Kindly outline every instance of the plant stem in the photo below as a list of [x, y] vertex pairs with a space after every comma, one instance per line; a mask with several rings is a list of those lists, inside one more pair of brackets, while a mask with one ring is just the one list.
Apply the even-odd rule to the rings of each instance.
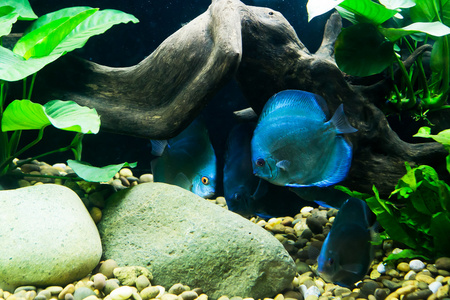
[[38, 155], [24, 160], [17, 164], [18, 168], [19, 167], [36, 159], [38, 159], [42, 157], [56, 153], [64, 152], [69, 150], [73, 147], [70, 145], [68, 146], [54, 150]]
[[26, 99], [31, 100], [31, 97], [34, 85], [35, 80], [37, 73], [38, 72], [34, 73], [32, 76], [32, 79], [29, 90], [28, 94], [28, 98]]
[[21, 154], [36, 144], [42, 139], [45, 127], [44, 127], [39, 130], [38, 137], [33, 141], [15, 153], [14, 154], [13, 156], [16, 157], [20, 156]]
[[[411, 82], [409, 78], [409, 75], [403, 63], [395, 53], [394, 52], [394, 57], [395, 57], [402, 73], [404, 79], [406, 83], [406, 91], [407, 97], [409, 100], [407, 101], [408, 107], [406, 108], [412, 108], [416, 103], [416, 101], [413, 89]], [[412, 101], [413, 105], [410, 104]]]

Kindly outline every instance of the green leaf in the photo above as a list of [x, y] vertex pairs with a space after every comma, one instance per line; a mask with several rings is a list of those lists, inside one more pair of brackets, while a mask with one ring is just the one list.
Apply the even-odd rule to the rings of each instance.
[[436, 135], [432, 135], [431, 133], [431, 129], [428, 127], [421, 127], [418, 132], [417, 134], [413, 135], [413, 137], [431, 138], [437, 142], [438, 142], [447, 147], [450, 146], [450, 129], [447, 129], [440, 132]]
[[396, 254], [391, 254], [383, 261], [385, 262], [397, 260], [402, 259], [407, 259], [420, 258], [428, 261], [430, 258], [419, 253], [414, 250], [410, 249], [405, 249], [400, 252]]
[[43, 67], [59, 58], [63, 53], [48, 56], [40, 58], [31, 58], [27, 60], [20, 55], [14, 53], [10, 50], [4, 47], [0, 47], [0, 79], [7, 81], [15, 81], [23, 79], [32, 74], [37, 72], [43, 68]]
[[450, 28], [440, 22], [417, 22], [402, 28], [379, 28], [380, 32], [385, 36], [391, 41], [394, 42], [399, 39], [405, 36], [420, 32], [428, 34], [434, 36], [442, 36], [450, 34]]
[[89, 38], [95, 35], [98, 35], [103, 33], [114, 25], [121, 23], [129, 23], [127, 22], [139, 23], [138, 19], [131, 15], [117, 10], [105, 9], [107, 10], [98, 11], [84, 21], [69, 34], [56, 48], [53, 52], [62, 52], [64, 51], [69, 52], [75, 49], [83, 47]]
[[7, 35], [11, 32], [12, 26], [17, 20], [19, 16], [19, 14], [14, 12], [14, 7], [8, 6], [0, 6], [0, 37], [3, 36]]
[[308, 16], [308, 22], [312, 20], [315, 17], [323, 14], [331, 10], [337, 6], [342, 2], [345, 0], [308, 0], [306, 7], [307, 8]]
[[450, 217], [449, 212], [440, 212], [433, 216], [431, 223], [431, 233], [434, 239], [435, 252], [437, 257], [449, 254], [450, 248], [450, 239], [448, 238], [448, 234], [450, 231]]
[[2, 131], [28, 130], [39, 129], [47, 126], [51, 124], [51, 123], [44, 112], [44, 107], [40, 104], [34, 103], [29, 100], [15, 100], [9, 104], [4, 111], [1, 126]]
[[389, 9], [384, 6], [374, 2], [370, 0], [346, 0], [339, 5], [339, 6], [351, 12], [364, 18], [368, 22], [373, 24], [378, 25], [383, 23], [399, 12], [393, 9]]
[[375, 26], [365, 23], [361, 23], [342, 29], [335, 43], [335, 56], [336, 62], [341, 70], [348, 74], [361, 77], [378, 74], [391, 65], [394, 60], [393, 43], [386, 40], [384, 36], [379, 33]]
[[28, 0], [2, 0], [1, 3], [2, 6], [11, 6], [15, 8], [15, 13], [19, 14], [19, 20], [32, 20], [37, 19], [37, 16], [33, 11], [30, 5]]
[[414, 0], [379, 0], [379, 2], [387, 8], [393, 10], [395, 10], [401, 8], [409, 8], [415, 6], [416, 4]]
[[100, 126], [100, 118], [95, 109], [91, 109], [87, 107], [81, 106], [72, 101], [53, 100], [44, 105], [44, 111], [53, 126], [63, 130], [79, 132], [86, 134], [87, 133], [98, 133]]
[[[82, 22], [67, 35], [52, 52], [69, 52], [75, 49], [83, 47], [84, 45], [90, 37], [103, 33], [114, 25], [131, 22], [136, 23], [140, 21], [132, 15], [117, 10], [107, 9], [105, 10], [97, 11]], [[91, 7], [72, 7], [59, 10], [45, 15], [41, 17], [28, 28], [26, 32], [31, 32], [50, 23], [62, 18], [72, 17], [84, 11], [91, 9]]]
[[121, 168], [125, 167], [129, 167], [133, 168], [136, 167], [137, 163], [127, 163], [127, 162], [120, 164], [114, 165], [110, 165], [103, 167], [95, 167], [86, 162], [82, 162], [74, 160], [67, 160], [68, 166], [72, 168], [76, 174], [84, 180], [90, 182], [105, 182], [113, 178], [116, 173], [120, 171]]
[[53, 52], [53, 51], [67, 36], [71, 31], [87, 18], [96, 12], [98, 9], [93, 8], [81, 12], [71, 17], [65, 17], [53, 21], [35, 30], [30, 32], [21, 38], [14, 47], [13, 52], [21, 55], [27, 59], [31, 57], [40, 57], [58, 53], [57, 51]]
[[[449, 64], [449, 54], [450, 56], [448, 41], [449, 43], [449, 40], [447, 36], [443, 36], [445, 37], [439, 37], [434, 44], [432, 49], [430, 61], [430, 65], [433, 72], [434, 73], [440, 74], [445, 71], [446, 65], [444, 64]], [[442, 75], [439, 77], [442, 78]], [[444, 56], [447, 55], [447, 57]]]

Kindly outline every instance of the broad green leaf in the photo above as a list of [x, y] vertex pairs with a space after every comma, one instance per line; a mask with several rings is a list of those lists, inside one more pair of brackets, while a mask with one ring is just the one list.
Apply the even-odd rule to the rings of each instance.
[[53, 100], [44, 105], [44, 111], [53, 126], [63, 130], [79, 132], [86, 134], [87, 133], [98, 133], [100, 126], [100, 118], [95, 109], [91, 109], [87, 107], [78, 105], [76, 102], [70, 101]]
[[394, 42], [402, 37], [416, 33], [425, 33], [434, 36], [442, 36], [450, 34], [450, 28], [440, 22], [417, 22], [402, 28], [379, 28], [380, 32], [385, 36], [391, 41]]
[[401, 8], [409, 8], [415, 6], [416, 4], [414, 0], [379, 0], [379, 2], [387, 8], [393, 10], [395, 10]]
[[15, 81], [20, 80], [27, 77], [32, 74], [37, 72], [43, 68], [43, 67], [59, 58], [63, 53], [56, 54], [40, 58], [31, 58], [27, 60], [20, 55], [14, 53], [10, 50], [4, 47], [0, 47], [0, 79], [7, 81]]
[[448, 238], [448, 234], [450, 231], [450, 217], [449, 212], [440, 212], [433, 216], [431, 223], [431, 234], [434, 238], [435, 254], [437, 257], [449, 254], [450, 248], [450, 239]]
[[421, 127], [418, 132], [417, 134], [413, 135], [413, 137], [431, 138], [445, 146], [450, 146], [450, 129], [447, 129], [440, 132], [436, 135], [432, 135], [431, 133], [431, 129], [428, 127]]
[[363, 17], [369, 22], [373, 24], [378, 25], [383, 23], [399, 12], [397, 10], [389, 9], [384, 6], [374, 2], [370, 0], [346, 0], [339, 5], [339, 6], [355, 14]]
[[336, 62], [341, 70], [348, 74], [360, 77], [378, 74], [391, 65], [394, 59], [393, 44], [387, 40], [377, 30], [373, 25], [365, 23], [361, 23], [343, 29], [336, 40], [335, 47], [335, 56]]
[[138, 19], [131, 15], [117, 10], [105, 9], [107, 10], [98, 11], [81, 23], [55, 48], [54, 52], [72, 51], [72, 50], [83, 47], [89, 38], [95, 35], [98, 35], [103, 33], [114, 25], [121, 23], [129, 23], [127, 22], [139, 23]]
[[29, 100], [15, 100], [9, 104], [4, 111], [1, 126], [2, 131], [29, 130], [37, 130], [47, 126], [51, 124], [51, 123], [44, 112], [44, 107], [40, 104], [34, 103]]
[[430, 260], [430, 258], [421, 254], [418, 252], [414, 250], [410, 249], [405, 249], [400, 252], [396, 254], [391, 254], [383, 261], [385, 262], [402, 259], [406, 259], [421, 258], [425, 260]]
[[306, 6], [308, 14], [308, 22], [312, 20], [315, 17], [323, 14], [331, 10], [340, 4], [340, 3], [344, 1], [345, 0], [309, 0]]
[[[27, 59], [31, 57], [41, 57], [59, 53], [53, 51], [67, 36], [71, 31], [87, 18], [93, 14], [98, 10], [93, 8], [81, 12], [71, 17], [65, 17], [51, 22], [36, 30], [38, 32], [32, 31], [19, 40], [13, 50], [16, 53], [21, 55]], [[43, 33], [47, 33], [44, 36]]]
[[421, 1], [416, 1], [416, 5], [410, 9], [410, 16], [412, 21], [415, 22], [428, 22], [437, 21], [437, 17], [434, 8], [434, 4], [432, 3], [436, 0], [419, 0]]
[[95, 167], [86, 162], [84, 162], [73, 160], [68, 160], [67, 162], [68, 166], [72, 168], [76, 174], [84, 180], [90, 182], [105, 182], [113, 178], [116, 173], [120, 171], [121, 168], [125, 167], [129, 167], [133, 168], [136, 167], [137, 163], [127, 163], [127, 162], [120, 164], [113, 165], [109, 165], [104, 167]]
[[[434, 44], [431, 54], [430, 60], [431, 68], [434, 73], [441, 74], [445, 71], [446, 66], [448, 67], [449, 63], [449, 59], [450, 53], [449, 48], [450, 48], [448, 36], [444, 36], [438, 38]], [[442, 78], [442, 75], [439, 76]]]
[[92, 7], [84, 6], [75, 6], [77, 7], [72, 7], [64, 8], [54, 12], [49, 13], [39, 17], [36, 21], [35, 21], [25, 30], [24, 34], [27, 34], [43, 26], [56, 20], [68, 17], [72, 17], [82, 12], [83, 12], [93, 8]]
[[37, 19], [37, 16], [33, 11], [30, 5], [28, 0], [2, 0], [1, 3], [2, 6], [11, 6], [15, 8], [15, 13], [19, 14], [18, 20], [32, 20]]
[[7, 35], [11, 32], [12, 26], [17, 20], [19, 16], [19, 14], [14, 12], [14, 8], [10, 6], [1, 6], [0, 9], [0, 37], [3, 36]]

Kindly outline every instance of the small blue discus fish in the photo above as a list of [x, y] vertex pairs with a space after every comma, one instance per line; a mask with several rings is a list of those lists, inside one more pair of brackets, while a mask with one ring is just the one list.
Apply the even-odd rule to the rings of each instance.
[[250, 144], [253, 133], [257, 123], [242, 123], [235, 126], [231, 131], [228, 138], [224, 164], [223, 177], [223, 181], [224, 195], [226, 199], [229, 210], [245, 216], [252, 216], [256, 215], [263, 218], [280, 217], [297, 214], [306, 203], [298, 198], [285, 187], [273, 185], [266, 181], [253, 175]]
[[169, 140], [152, 140], [152, 155], [161, 156], [155, 159], [151, 162], [152, 171], [155, 182], [163, 182], [179, 186], [192, 192], [204, 198], [208, 198], [214, 195], [216, 183], [216, 157], [205, 126], [201, 121], [195, 120], [183, 131], [177, 136]]
[[358, 131], [350, 125], [345, 117], [342, 103], [337, 109], [332, 118], [327, 121], [328, 110], [325, 100], [318, 95], [303, 91], [295, 90], [287, 90], [278, 93], [271, 97], [265, 105], [254, 133], [251, 146], [252, 150], [252, 162], [254, 174], [276, 185], [299, 187], [315, 186], [322, 187], [333, 185], [343, 180], [346, 176], [350, 168], [352, 155], [352, 147], [340, 134]]
[[366, 275], [373, 259], [373, 247], [371, 243], [375, 221], [375, 217], [365, 202], [359, 199], [351, 197], [342, 206], [337, 215], [330, 231], [325, 240], [318, 258], [318, 266], [317, 270], [324, 279], [339, 285], [348, 287], [352, 286]]

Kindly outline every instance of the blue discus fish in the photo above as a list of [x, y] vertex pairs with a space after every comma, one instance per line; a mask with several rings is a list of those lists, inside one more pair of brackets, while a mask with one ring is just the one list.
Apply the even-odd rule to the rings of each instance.
[[152, 155], [161, 156], [155, 159], [151, 162], [152, 171], [155, 182], [163, 182], [179, 186], [192, 192], [204, 198], [208, 198], [214, 195], [216, 183], [216, 157], [205, 126], [201, 121], [195, 120], [183, 131], [177, 136], [169, 140], [152, 140]]
[[333, 283], [348, 287], [352, 286], [366, 275], [373, 259], [373, 247], [371, 243], [375, 220], [375, 216], [364, 201], [353, 197], [344, 202], [336, 217], [331, 229], [324, 242], [318, 258], [318, 266], [317, 270], [323, 278]]
[[318, 95], [303, 91], [295, 90], [286, 90], [272, 96], [265, 105], [254, 133], [252, 141], [252, 161], [254, 174], [274, 184], [283, 186], [300, 187], [316, 186], [321, 187], [333, 185], [343, 180], [346, 176], [350, 168], [352, 155], [352, 147], [340, 134], [358, 131], [350, 125], [345, 117], [342, 104], [337, 109], [332, 118], [328, 122], [328, 110], [325, 100]]
[[252, 135], [257, 123], [250, 123], [237, 124], [230, 132], [227, 142], [227, 147], [225, 157], [223, 175], [223, 181], [224, 195], [226, 199], [229, 210], [240, 214], [244, 216], [250, 216], [257, 215], [264, 218], [278, 217], [297, 214], [306, 203], [293, 194], [285, 187], [275, 186], [264, 180], [253, 175], [250, 146]]

